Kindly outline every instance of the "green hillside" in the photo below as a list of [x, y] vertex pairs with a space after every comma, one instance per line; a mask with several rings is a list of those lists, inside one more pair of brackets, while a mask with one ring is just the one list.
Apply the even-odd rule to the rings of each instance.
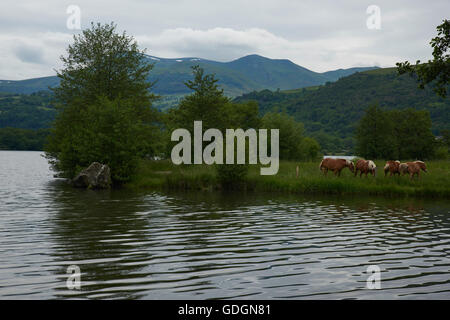
[[433, 125], [433, 133], [437, 135], [444, 129], [450, 129], [450, 100], [438, 97], [429, 87], [424, 90], [418, 89], [416, 80], [408, 75], [398, 76], [394, 67], [356, 73], [332, 83], [316, 87], [285, 91], [278, 91], [265, 90], [248, 93], [236, 98], [238, 102], [243, 101], [254, 100], [258, 102], [261, 114], [270, 111], [285, 111], [299, 121], [303, 122], [308, 133], [317, 138], [321, 144], [326, 150], [335, 151], [343, 150], [352, 151], [354, 143], [354, 131], [356, 124], [362, 116], [369, 105], [376, 104], [386, 109], [397, 109], [412, 108], [420, 110], [426, 109], [430, 112]]
[[[316, 138], [326, 152], [341, 152], [352, 153], [354, 146], [354, 130], [357, 123], [364, 113], [365, 109], [372, 104], [377, 104], [386, 109], [403, 109], [409, 107], [420, 110], [424, 109], [430, 112], [433, 125], [433, 133], [438, 136], [443, 129], [450, 129], [450, 104], [449, 99], [440, 98], [429, 88], [422, 90], [418, 89], [415, 79], [407, 75], [397, 76], [395, 68], [385, 68], [356, 73], [332, 83], [288, 90], [267, 89], [259, 91], [254, 91], [235, 98], [236, 101], [257, 100], [261, 114], [271, 111], [283, 110], [292, 115], [304, 124], [308, 134]], [[50, 105], [51, 95], [49, 91], [30, 94], [0, 94], [0, 128], [11, 127], [25, 129], [33, 129], [48, 128], [56, 113], [55, 109]], [[163, 94], [159, 103], [159, 108], [166, 109], [177, 103], [186, 92], [182, 92], [184, 86], [183, 81], [177, 78], [182, 73], [173, 75], [168, 72], [166, 77], [173, 77], [172, 89], [176, 85], [180, 87], [178, 94]], [[165, 62], [166, 67], [172, 70], [189, 70], [189, 62], [170, 61]], [[240, 78], [233, 78], [234, 72], [231, 67], [228, 71], [231, 79], [237, 83]], [[213, 63], [213, 70], [219, 70], [224, 67], [219, 63]], [[245, 64], [249, 74], [251, 68], [260, 69], [256, 66], [252, 67]], [[254, 73], [262, 77], [263, 72], [259, 70]], [[232, 68], [238, 68], [238, 63]], [[191, 79], [186, 75], [185, 80]], [[154, 85], [160, 85], [162, 81]]]
[[50, 103], [52, 95], [49, 91], [41, 91], [30, 95], [26, 94], [14, 94], [0, 93], [0, 128], [11, 127], [25, 129], [34, 129], [49, 128], [56, 114], [56, 111]]

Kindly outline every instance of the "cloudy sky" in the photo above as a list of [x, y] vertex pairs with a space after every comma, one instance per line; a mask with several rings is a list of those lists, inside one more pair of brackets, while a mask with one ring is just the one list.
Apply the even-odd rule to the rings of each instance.
[[[81, 31], [67, 28], [67, 20], [73, 24], [73, 15], [67, 12], [69, 6], [76, 5], [81, 11], [81, 29], [89, 27], [90, 22], [116, 22], [120, 31], [125, 30], [136, 38], [142, 48], [146, 48], [148, 54], [165, 58], [198, 57], [222, 61], [229, 61], [248, 54], [258, 54], [271, 58], [289, 59], [302, 66], [318, 72], [357, 66], [394, 66], [397, 61], [431, 59], [430, 39], [436, 35], [436, 27], [450, 13], [450, 0], [408, 0], [401, 1], [327, 0], [259, 0], [255, 1], [237, 0], [218, 1], [214, 0], [138, 0], [116, 1], [47, 0], [33, 1], [16, 0], [12, 1], [2, 1], [0, 13], [0, 79], [16, 80], [55, 74], [54, 69], [60, 67], [59, 56], [65, 53], [65, 49], [72, 40], [72, 36]], [[369, 29], [366, 23], [374, 18], [373, 12], [367, 13], [369, 5], [376, 5], [380, 10], [380, 29]]]

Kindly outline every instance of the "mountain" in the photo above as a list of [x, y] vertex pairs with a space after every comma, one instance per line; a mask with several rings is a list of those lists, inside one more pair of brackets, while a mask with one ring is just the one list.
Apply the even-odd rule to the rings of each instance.
[[369, 105], [376, 104], [386, 109], [396, 109], [413, 108], [419, 110], [428, 110], [431, 116], [433, 133], [439, 135], [442, 130], [450, 128], [450, 99], [437, 96], [430, 87], [423, 90], [418, 88], [416, 79], [408, 75], [398, 76], [395, 68], [385, 68], [355, 73], [332, 83], [328, 82], [324, 85], [285, 91], [277, 91], [265, 90], [251, 92], [235, 98], [236, 103], [251, 100], [257, 101], [262, 114], [271, 111], [284, 111], [291, 115], [297, 120], [303, 122], [307, 133], [315, 137], [327, 149], [332, 150], [353, 149], [355, 127]]
[[[271, 59], [257, 55], [250, 55], [228, 62], [221, 62], [193, 57], [174, 59], [168, 59], [151, 56], [147, 56], [148, 62], [155, 63], [150, 75], [149, 81], [155, 82], [153, 91], [159, 95], [178, 97], [189, 93], [189, 89], [183, 83], [192, 79], [192, 73], [191, 66], [198, 65], [205, 69], [205, 73], [214, 73], [219, 80], [220, 84], [228, 96], [236, 96], [250, 91], [267, 89], [274, 90], [287, 90], [323, 84], [353, 73], [376, 68], [370, 67], [343, 69], [321, 73], [314, 72], [285, 59]], [[60, 80], [55, 76], [45, 77], [17, 81], [5, 80], [0, 80], [0, 92], [17, 93], [23, 93], [28, 94], [47, 89], [58, 84]]]
[[28, 79], [24, 80], [0, 80], [0, 92], [9, 93], [25, 94], [29, 94], [34, 93], [40, 91], [48, 90], [48, 86], [49, 87], [57, 86], [59, 83], [59, 79], [55, 76], [47, 76], [49, 77], [44, 77]]

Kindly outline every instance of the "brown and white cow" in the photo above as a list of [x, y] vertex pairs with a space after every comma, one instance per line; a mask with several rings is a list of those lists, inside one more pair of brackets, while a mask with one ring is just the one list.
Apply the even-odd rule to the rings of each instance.
[[400, 161], [396, 160], [398, 161], [387, 161], [386, 166], [385, 164], [384, 169], [385, 177], [389, 171], [390, 173], [389, 177], [390, 176], [397, 174], [400, 175], [399, 167], [400, 163]]
[[321, 161], [319, 168], [326, 176], [328, 171], [329, 170], [333, 171], [335, 175], [340, 176], [340, 174], [343, 168], [348, 167], [353, 174], [354, 170], [354, 165], [352, 161], [344, 159], [338, 159], [326, 158]]
[[372, 174], [374, 177], [376, 173], [376, 167], [375, 163], [371, 160], [366, 160], [360, 159], [356, 162], [355, 169], [355, 177], [357, 174], [359, 169], [360, 173], [360, 178], [364, 172], [366, 178], [368, 173]]

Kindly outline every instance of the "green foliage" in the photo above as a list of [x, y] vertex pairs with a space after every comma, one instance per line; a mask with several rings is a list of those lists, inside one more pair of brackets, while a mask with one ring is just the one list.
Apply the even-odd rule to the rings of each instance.
[[420, 60], [417, 60], [416, 65], [411, 65], [408, 61], [396, 64], [399, 74], [409, 73], [410, 75], [415, 74], [418, 76], [419, 88], [423, 89], [427, 84], [434, 84], [434, 90], [440, 97], [446, 97], [450, 78], [450, 20], [445, 19], [441, 25], [437, 26], [438, 35], [430, 41], [430, 44], [433, 49], [433, 60], [430, 60], [426, 63], [420, 64]]
[[356, 137], [357, 141], [356, 148], [356, 154], [357, 154], [370, 159], [398, 159], [398, 152], [396, 152], [396, 138], [394, 134], [394, 124], [387, 113], [383, 111], [376, 105], [368, 108], [365, 115], [360, 119], [356, 132]]
[[[72, 177], [83, 168], [88, 166], [95, 161], [110, 165], [112, 177], [116, 182], [128, 180], [136, 167], [138, 159], [155, 152], [152, 142], [155, 138], [155, 128], [141, 118], [136, 118], [136, 109], [129, 101], [118, 99], [111, 101], [106, 98], [100, 98], [96, 103], [85, 108], [72, 108], [73, 113], [66, 110], [57, 120], [51, 137], [49, 146], [55, 145], [63, 147], [58, 158], [57, 169]], [[77, 127], [68, 129], [64, 126], [70, 121], [77, 122]], [[61, 134], [63, 130], [66, 134]]]
[[97, 25], [92, 24], [91, 29], [85, 30], [79, 35], [74, 36], [74, 43], [68, 47], [68, 57], [61, 57], [65, 67], [57, 74], [61, 79], [60, 86], [53, 89], [59, 111], [46, 148], [46, 155], [56, 170], [61, 171], [62, 176], [71, 178], [83, 168], [95, 161], [110, 165], [114, 183], [128, 180], [136, 167], [137, 159], [146, 155], [154, 154], [159, 137], [159, 129], [154, 125], [158, 119], [155, 110], [150, 106], [155, 97], [148, 90], [151, 86], [146, 80], [152, 66], [145, 62], [144, 56], [131, 36], [115, 33], [115, 24]]
[[448, 160], [449, 158], [449, 154], [448, 147], [446, 146], [440, 146], [436, 148], [434, 155], [434, 159], [444, 160]]
[[304, 137], [301, 142], [300, 144], [301, 156], [301, 160], [303, 160], [310, 161], [315, 160], [319, 157], [320, 151], [321, 148], [319, 144], [314, 138], [308, 137]]
[[82, 34], [74, 35], [74, 43], [69, 45], [67, 51], [67, 57], [61, 57], [64, 67], [61, 71], [57, 71], [57, 75], [60, 79], [59, 87], [51, 88], [55, 95], [56, 100], [64, 106], [76, 102], [81, 105], [91, 103], [100, 97], [105, 97], [111, 100], [118, 98], [132, 100], [139, 104], [145, 103], [149, 106], [151, 101], [156, 98], [149, 91], [152, 85], [146, 80], [153, 65], [146, 62], [144, 51], [139, 51], [137, 43], [132, 36], [127, 36], [125, 32], [118, 34], [114, 23], [102, 25], [91, 23], [91, 29], [83, 30]]
[[13, 128], [8, 127], [4, 128], [0, 128], [0, 150], [24, 150], [39, 151], [43, 150], [49, 131], [48, 129], [36, 129], [38, 130], [29, 129]]
[[202, 121], [202, 125], [205, 130], [209, 128], [225, 129], [225, 118], [223, 117], [225, 110], [225, 106], [230, 102], [229, 98], [225, 97], [222, 89], [218, 88], [217, 80], [214, 75], [209, 74], [205, 75], [203, 69], [198, 66], [192, 67], [194, 79], [186, 82], [186, 86], [191, 89], [193, 93], [183, 98], [178, 106], [169, 110], [168, 115], [169, 119], [170, 129], [181, 128], [187, 128], [192, 134], [194, 121]]
[[[279, 129], [280, 134], [279, 139], [280, 159], [285, 160], [304, 160], [317, 158], [320, 147], [316, 140], [312, 138], [308, 138], [304, 137], [304, 131], [303, 124], [294, 120], [294, 118], [284, 113], [277, 113], [269, 112], [264, 115], [262, 119], [262, 128], [273, 129]], [[270, 146], [270, 138], [268, 144]]]
[[[174, 129], [179, 127], [188, 129], [192, 134], [194, 121], [202, 121], [203, 129], [215, 128], [221, 130], [225, 137], [225, 129], [230, 128], [241, 128], [245, 129], [259, 123], [257, 105], [251, 103], [239, 105], [231, 103], [230, 99], [224, 96], [223, 91], [217, 84], [218, 81], [213, 74], [205, 74], [203, 69], [198, 66], [193, 66], [193, 79], [186, 82], [186, 86], [191, 89], [194, 93], [183, 98], [177, 108], [170, 109], [168, 113], [169, 124], [169, 128]], [[245, 179], [248, 169], [247, 165], [216, 164], [216, 169], [219, 180], [224, 187], [229, 188]]]
[[431, 131], [431, 122], [429, 112], [425, 111], [417, 111], [412, 109], [384, 111], [375, 105], [368, 108], [365, 115], [360, 119], [356, 132], [356, 153], [366, 158], [373, 159], [428, 159], [433, 157], [435, 145], [435, 139]]
[[249, 165], [245, 164], [225, 164], [221, 165], [215, 165], [217, 174], [218, 180], [221, 184], [222, 188], [229, 189], [238, 189], [242, 187], [241, 184], [244, 182], [249, 170]]
[[56, 110], [51, 103], [52, 96], [50, 92], [46, 91], [41, 91], [30, 95], [20, 94], [0, 94], [0, 128], [9, 127], [28, 129], [34, 129], [49, 128], [56, 114]]
[[306, 134], [316, 139], [320, 144], [324, 153], [344, 153], [351, 154], [354, 150], [354, 137], [356, 125], [368, 107], [375, 104], [386, 110], [401, 110], [409, 108], [417, 110], [429, 110], [432, 122], [432, 130], [435, 135], [439, 135], [442, 130], [450, 129], [450, 100], [439, 97], [429, 88], [418, 90], [414, 79], [406, 75], [398, 76], [394, 68], [380, 69], [357, 73], [339, 80], [326, 86], [315, 87], [311, 89], [305, 88], [299, 90], [286, 92], [282, 91], [278, 92], [267, 90], [249, 93], [236, 98], [233, 102], [256, 101], [259, 106], [261, 115], [270, 112], [285, 112], [304, 124]]
[[[279, 129], [279, 139], [280, 159], [286, 160], [290, 160], [299, 159], [301, 154], [300, 145], [303, 138], [303, 133], [304, 129], [302, 124], [297, 122], [291, 117], [284, 113], [274, 113], [270, 112], [266, 113], [262, 119], [262, 127], [268, 129]], [[270, 145], [270, 139], [268, 139], [268, 145]]]

